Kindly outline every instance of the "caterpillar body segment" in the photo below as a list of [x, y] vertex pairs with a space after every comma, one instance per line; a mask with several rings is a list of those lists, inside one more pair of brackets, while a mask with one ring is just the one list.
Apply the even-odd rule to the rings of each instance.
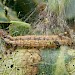
[[57, 35], [49, 35], [51, 36], [43, 35], [27, 35], [25, 36], [17, 36], [12, 38], [12, 40], [54, 40], [55, 38], [55, 40], [59, 39], [59, 36]]

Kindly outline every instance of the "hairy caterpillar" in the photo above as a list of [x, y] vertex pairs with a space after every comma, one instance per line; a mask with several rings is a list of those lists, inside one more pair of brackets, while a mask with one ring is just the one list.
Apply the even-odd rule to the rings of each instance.
[[8, 38], [4, 38], [4, 40], [8, 47], [8, 45], [11, 47], [15, 46], [14, 47], [28, 48], [57, 48], [61, 46], [62, 45], [67, 45], [67, 46], [72, 44], [71, 39], [67, 37], [64, 37], [60, 38], [59, 36], [55, 35], [46, 36], [40, 35], [38, 36], [34, 35], [28, 36], [30, 35], [27, 36], [23, 36], [19, 37], [21, 36], [13, 37], [12, 36], [12, 40]]
[[71, 46], [72, 45], [72, 41], [69, 37], [65, 36], [53, 35], [33, 35], [19, 36], [13, 37], [7, 34], [4, 34], [3, 31], [0, 31], [0, 34], [2, 38], [5, 42], [5, 45], [7, 49], [10, 48], [14, 48], [15, 50], [16, 47], [27, 48], [57, 48], [61, 46], [62, 45], [66, 45], [69, 46], [67, 45]]

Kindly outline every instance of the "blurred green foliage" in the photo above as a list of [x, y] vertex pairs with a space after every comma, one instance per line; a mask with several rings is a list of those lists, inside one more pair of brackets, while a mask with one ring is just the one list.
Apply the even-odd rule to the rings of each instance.
[[65, 18], [70, 19], [70, 18], [74, 18], [75, 16], [75, 0], [48, 0], [49, 7], [51, 11], [53, 11], [57, 13], [65, 11]]
[[67, 19], [71, 18], [70, 19], [75, 18], [75, 0], [68, 0], [68, 2], [66, 4], [65, 10], [66, 18], [69, 18]]
[[48, 4], [51, 11], [58, 12], [59, 11], [59, 7], [58, 0], [48, 0]]
[[[19, 18], [24, 21], [32, 12], [34, 12], [35, 9], [38, 4], [44, 1], [45, 0], [6, 0], [5, 3], [5, 5], [9, 7], [10, 8], [11, 8], [17, 12], [17, 14], [18, 18]], [[31, 15], [34, 16], [36, 14]], [[4, 3], [4, 0], [3, 1]], [[27, 20], [27, 22], [28, 22], [28, 21]]]
[[48, 49], [42, 50], [41, 49], [40, 54], [42, 58], [42, 61], [40, 62], [38, 66], [39, 68], [38, 75], [69, 75], [70, 72], [70, 75], [75, 75], [75, 58], [74, 60], [75, 52], [74, 54], [75, 51], [68, 48], [69, 47], [61, 46], [60, 49], [57, 50], [55, 49], [56, 50], [52, 49], [54, 50]]
[[[38, 4], [44, 2], [48, 2], [49, 7], [51, 11], [53, 11], [57, 13], [62, 12], [62, 10], [65, 10], [65, 18], [74, 18], [75, 16], [75, 9], [74, 11], [75, 7], [75, 0], [6, 0], [5, 4], [7, 6], [10, 8], [11, 8], [17, 12], [18, 17], [22, 19], [24, 21], [31, 13], [32, 12], [33, 12]], [[4, 20], [7, 21], [7, 19]], [[5, 0], [1, 0], [4, 1], [5, 1]], [[2, 20], [5, 18], [1, 19]], [[0, 3], [1, 5], [1, 1]]]
[[8, 20], [6, 16], [5, 15], [4, 7], [0, 1], [0, 22], [7, 22]]
[[23, 22], [19, 21], [10, 21], [10, 23], [12, 23], [9, 27], [9, 34], [13, 36], [24, 35], [32, 33], [31, 32], [31, 25], [28, 23]]
[[[1, 2], [0, 0], [0, 22], [8, 22], [12, 20], [19, 20], [17, 16], [16, 12], [6, 6], [4, 6]], [[5, 8], [7, 11], [7, 16], [5, 13]]]

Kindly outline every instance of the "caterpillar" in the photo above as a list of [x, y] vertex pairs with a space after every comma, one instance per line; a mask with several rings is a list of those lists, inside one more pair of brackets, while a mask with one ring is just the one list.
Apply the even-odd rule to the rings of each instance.
[[[26, 36], [15, 36], [15, 37], [13, 37], [7, 34], [1, 35], [3, 34], [3, 31], [2, 32], [0, 32], [0, 34], [5, 43], [5, 46], [8, 49], [8, 48], [13, 48], [16, 49], [17, 47], [21, 47], [21, 48], [59, 48], [61, 45], [67, 45], [67, 46], [71, 46], [72, 45], [72, 40], [68, 37], [67, 36], [59, 36], [59, 35], [26, 35]], [[1, 33], [2, 33], [2, 34]]]
[[67, 45], [68, 46], [69, 44], [69, 47], [72, 43], [70, 38], [66, 37], [64, 37], [60, 38], [59, 36], [55, 35], [46, 36], [40, 35], [41, 36], [30, 35], [32, 36], [28, 35], [26, 36], [22, 36], [12, 37], [12, 39], [7, 38], [3, 38], [3, 39], [7, 45], [7, 48], [9, 44], [10, 47], [14, 47], [12, 46], [16, 47], [17, 45], [17, 47], [26, 48], [58, 48], [62, 45]]

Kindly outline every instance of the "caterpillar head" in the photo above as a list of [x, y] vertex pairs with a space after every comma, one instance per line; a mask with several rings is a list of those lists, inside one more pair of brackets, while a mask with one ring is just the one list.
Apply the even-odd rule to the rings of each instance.
[[2, 29], [0, 29], [0, 37], [5, 37], [6, 34], [7, 36], [7, 32]]

